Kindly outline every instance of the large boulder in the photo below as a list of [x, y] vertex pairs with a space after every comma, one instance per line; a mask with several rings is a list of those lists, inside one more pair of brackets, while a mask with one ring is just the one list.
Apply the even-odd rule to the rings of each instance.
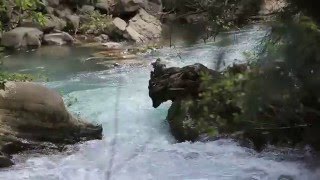
[[160, 21], [155, 17], [146, 12], [144, 9], [140, 9], [138, 14], [135, 16], [130, 20], [126, 30], [127, 34], [126, 35], [127, 38], [135, 41], [136, 42], [145, 42], [159, 39], [161, 36], [162, 30], [162, 26]]
[[74, 42], [74, 38], [69, 34], [65, 32], [59, 32], [61, 33], [56, 33], [46, 34], [44, 37], [44, 43], [50, 45], [58, 45], [73, 44]]
[[13, 48], [18, 48], [30, 46], [34, 46], [38, 47], [41, 46], [41, 41], [43, 36], [43, 32], [36, 28], [28, 27], [19, 27], [7, 32], [3, 33], [3, 35], [1, 41], [1, 45], [6, 47]]
[[[8, 155], [20, 152], [24, 150], [36, 148], [49, 148], [54, 144], [59, 146], [76, 143], [83, 140], [102, 139], [102, 127], [85, 122], [74, 117], [67, 111], [62, 98], [58, 93], [41, 85], [27, 82], [6, 82], [0, 92], [0, 153]], [[0, 167], [12, 165], [4, 155], [0, 159]]]

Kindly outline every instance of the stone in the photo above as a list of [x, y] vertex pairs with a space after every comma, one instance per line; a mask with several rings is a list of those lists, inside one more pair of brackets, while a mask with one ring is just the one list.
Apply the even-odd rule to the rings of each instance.
[[142, 43], [145, 39], [145, 37], [144, 37], [136, 31], [136, 30], [129, 26], [129, 27], [126, 28], [126, 34], [124, 34], [124, 37], [128, 39], [130, 39], [138, 43]]
[[125, 21], [118, 17], [116, 17], [113, 21], [113, 23], [117, 29], [121, 31], [122, 32], [126, 30], [127, 24]]
[[130, 20], [126, 30], [128, 38], [133, 40], [137, 42], [147, 42], [153, 40], [158, 40], [161, 36], [162, 31], [161, 22], [155, 17], [149, 14], [144, 10], [140, 9], [138, 14], [131, 19]]
[[43, 36], [43, 32], [36, 28], [28, 27], [19, 27], [10, 31], [3, 33], [1, 41], [1, 45], [10, 48], [18, 48], [30, 46], [34, 46], [38, 47], [41, 46], [41, 41]]
[[160, 16], [160, 13], [161, 15], [163, 9], [162, 0], [146, 0], [145, 4], [144, 5], [144, 9], [150, 14], [154, 16]]
[[102, 34], [98, 36], [93, 38], [94, 41], [96, 42], [105, 43], [109, 40], [109, 36], [104, 34]]
[[47, 14], [51, 14], [49, 15], [54, 14], [54, 8], [52, 7], [47, 6], [45, 7]]
[[60, 18], [64, 18], [68, 16], [68, 15], [72, 15], [73, 14], [72, 10], [65, 6], [60, 6], [60, 7], [54, 10], [55, 14]]
[[[27, 82], [6, 82], [0, 92], [0, 151], [9, 155], [32, 148], [48, 148], [53, 147], [47, 143], [51, 143], [61, 146], [68, 144], [73, 144], [82, 141], [102, 138], [102, 127], [97, 125], [93, 125], [73, 116], [67, 111], [62, 98], [58, 93], [39, 84]], [[0, 157], [0, 164], [9, 165], [13, 165], [4, 156]]]
[[46, 34], [44, 37], [44, 43], [50, 45], [58, 45], [73, 44], [74, 40], [74, 38], [69, 34], [65, 32], [59, 32], [61, 33], [56, 33]]
[[49, 15], [47, 19], [48, 19], [46, 24], [45, 25], [44, 29], [49, 29], [62, 30], [67, 26], [67, 22], [63, 19], [60, 18], [53, 15]]
[[76, 32], [79, 28], [80, 22], [80, 17], [76, 15], [67, 15], [66, 18], [68, 27], [69, 27], [74, 31]]

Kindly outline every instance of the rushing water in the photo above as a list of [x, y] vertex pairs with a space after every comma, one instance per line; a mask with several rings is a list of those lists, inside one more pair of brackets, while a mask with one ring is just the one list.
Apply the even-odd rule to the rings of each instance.
[[[31, 51], [28, 55], [9, 56], [5, 62], [11, 70], [27, 72], [46, 72], [54, 81], [45, 84], [49, 87], [56, 89], [64, 93], [66, 99], [77, 99], [69, 109], [84, 118], [91, 122], [102, 124], [104, 129], [104, 136], [103, 140], [92, 141], [70, 147], [67, 152], [45, 155], [41, 154], [23, 155], [15, 155], [15, 159], [18, 163], [14, 167], [0, 171], [0, 179], [13, 180], [21, 179], [44, 180], [70, 180], [104, 180], [108, 178], [116, 180], [151, 180], [155, 179], [160, 180], [243, 180], [278, 179], [317, 180], [320, 174], [320, 169], [311, 168], [302, 160], [309, 156], [303, 152], [284, 150], [271, 150], [260, 154], [246, 148], [239, 146], [231, 140], [222, 140], [205, 143], [175, 143], [170, 134], [165, 118], [170, 103], [166, 103], [157, 109], [153, 109], [148, 94], [148, 84], [149, 74], [152, 69], [149, 65], [117, 68], [102, 71], [79, 66], [77, 60], [87, 57], [90, 51], [69, 50], [64, 56], [60, 51], [54, 51], [52, 56], [60, 55], [62, 56], [54, 59], [49, 55], [46, 60], [42, 60], [44, 56]], [[211, 67], [215, 67], [214, 59], [224, 48], [225, 52], [226, 65], [233, 63], [236, 59], [240, 61], [244, 59], [242, 52], [252, 49], [265, 33], [258, 26], [246, 31], [242, 31], [230, 36], [233, 41], [229, 45], [222, 48], [211, 44], [200, 44], [188, 47], [164, 48], [141, 57], [141, 61], [146, 61], [148, 65], [153, 60], [160, 56], [169, 66], [181, 66], [200, 62]]]

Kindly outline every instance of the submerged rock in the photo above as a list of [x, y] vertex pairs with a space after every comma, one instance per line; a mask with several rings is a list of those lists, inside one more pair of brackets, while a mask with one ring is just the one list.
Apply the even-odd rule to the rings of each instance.
[[45, 142], [53, 143], [58, 145], [73, 144], [82, 141], [102, 138], [102, 127], [85, 122], [73, 116], [67, 111], [62, 98], [58, 93], [43, 86], [38, 84], [23, 82], [6, 82], [2, 90], [0, 90], [0, 152], [11, 155], [20, 151], [32, 148], [42, 148], [47, 146]]

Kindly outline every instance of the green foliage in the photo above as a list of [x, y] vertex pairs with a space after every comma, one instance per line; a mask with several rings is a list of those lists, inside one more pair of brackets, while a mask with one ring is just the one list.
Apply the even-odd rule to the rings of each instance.
[[15, 0], [16, 5], [23, 11], [34, 10], [36, 10], [38, 6], [40, 3], [40, 1], [38, 0]]
[[101, 13], [97, 11], [93, 11], [92, 13], [87, 15], [88, 19], [87, 21], [80, 26], [80, 32], [88, 34], [105, 34], [109, 35], [113, 33], [114, 29], [115, 30], [112, 22], [113, 20], [111, 15], [109, 15], [101, 14]]
[[0, 72], [0, 87], [3, 88], [5, 83], [9, 81], [22, 82], [30, 81], [34, 80], [33, 76], [25, 74], [14, 73]]
[[[293, 145], [297, 143], [308, 143], [319, 149], [319, 144], [320, 140], [319, 135], [320, 123], [316, 120], [320, 118], [320, 94], [318, 90], [320, 87], [320, 33], [317, 24], [309, 18], [301, 17], [299, 21], [282, 23], [277, 23], [273, 28], [272, 32], [264, 42], [262, 52], [258, 53], [246, 53], [246, 56], [252, 61], [258, 61], [251, 64], [250, 70], [240, 71], [236, 68], [230, 68], [224, 73], [224, 77], [218, 81], [212, 81], [207, 75], [203, 75], [203, 86], [205, 90], [201, 95], [199, 102], [192, 102], [192, 109], [196, 109], [196, 114], [192, 117], [199, 121], [205, 119], [206, 123], [216, 128], [219, 133], [225, 133], [230, 134], [242, 131], [248, 138], [256, 143], [262, 145], [267, 143]], [[258, 138], [260, 142], [256, 142]]]
[[37, 12], [38, 8], [43, 5], [41, 1], [37, 0], [15, 0], [16, 5], [20, 8], [20, 11], [22, 15], [25, 11], [27, 15], [24, 17], [20, 17], [20, 20], [27, 18], [31, 19], [35, 22], [42, 26], [44, 26], [46, 22], [47, 19], [46, 18], [41, 12]]
[[[36, 23], [37, 23], [41, 26], [45, 25], [47, 19], [44, 14], [40, 11], [41, 9], [44, 5], [40, 0], [16, 0], [12, 1], [8, 1], [0, 2], [0, 14], [1, 16], [0, 21], [3, 27], [4, 24], [8, 25], [8, 27], [12, 28], [17, 26], [19, 22], [20, 22], [25, 19], [31, 19]], [[12, 10], [13, 9], [14, 9], [18, 11], [19, 15], [16, 23], [9, 20], [7, 16], [7, 12]]]

